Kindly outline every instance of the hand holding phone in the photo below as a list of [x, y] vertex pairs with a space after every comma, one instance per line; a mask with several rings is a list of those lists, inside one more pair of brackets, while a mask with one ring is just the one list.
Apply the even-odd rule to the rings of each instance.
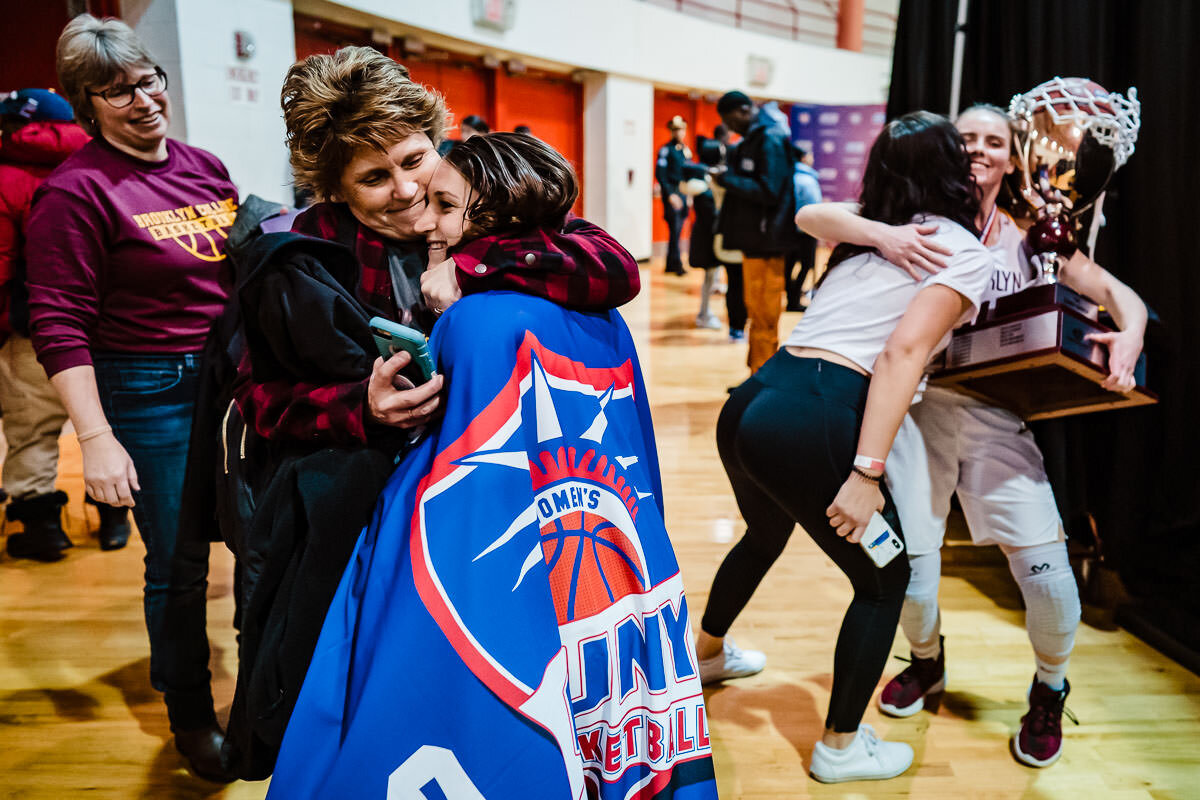
[[371, 418], [382, 424], [408, 429], [421, 426], [431, 421], [441, 410], [440, 392], [443, 386], [443, 377], [438, 375], [416, 387], [399, 375], [399, 370], [411, 365], [411, 356], [404, 351], [385, 362], [382, 358], [376, 360], [367, 387], [367, 407]]
[[425, 383], [437, 374], [433, 359], [429, 351], [427, 338], [419, 331], [381, 317], [372, 317], [368, 323], [377, 346], [380, 356], [386, 361], [397, 352], [404, 351], [411, 355], [417, 376], [421, 379], [418, 383]]
[[904, 543], [900, 538], [890, 527], [881, 514], [875, 511], [859, 543], [865, 552], [878, 567], [882, 568], [898, 555], [904, 551]]

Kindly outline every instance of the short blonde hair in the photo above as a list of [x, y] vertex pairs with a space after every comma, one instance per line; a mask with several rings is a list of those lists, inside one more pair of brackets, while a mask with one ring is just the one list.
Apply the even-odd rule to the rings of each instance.
[[447, 124], [447, 111], [441, 94], [410, 79], [408, 69], [370, 47], [343, 47], [332, 55], [313, 55], [293, 65], [287, 73], [280, 97], [296, 186], [312, 191], [319, 199], [327, 200], [338, 191], [342, 174], [358, 148], [368, 147], [386, 151], [397, 142], [416, 133], [426, 133], [435, 146], [442, 140]]
[[87, 93], [89, 87], [104, 85], [136, 68], [160, 69], [137, 35], [126, 23], [114, 18], [99, 19], [85, 12], [73, 18], [64, 29], [58, 40], [56, 51], [56, 70], [66, 98], [72, 104], [77, 121], [90, 135], [97, 135], [91, 101]]

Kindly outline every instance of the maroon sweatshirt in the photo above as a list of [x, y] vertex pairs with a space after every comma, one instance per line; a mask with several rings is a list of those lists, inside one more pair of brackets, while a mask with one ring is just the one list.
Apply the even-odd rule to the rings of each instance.
[[37, 188], [25, 235], [32, 339], [40, 361], [50, 375], [75, 366], [91, 364], [91, 351], [154, 354], [201, 351], [212, 320], [222, 311], [229, 292], [229, 272], [224, 262], [224, 242], [237, 210], [237, 192], [223, 164], [208, 152], [168, 139], [168, 159], [154, 164], [129, 156], [97, 137], [64, 162]]

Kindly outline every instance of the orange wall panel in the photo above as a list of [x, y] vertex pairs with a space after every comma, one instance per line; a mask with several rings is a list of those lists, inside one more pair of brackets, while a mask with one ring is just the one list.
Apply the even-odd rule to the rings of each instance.
[[297, 13], [294, 18], [296, 60], [299, 61], [316, 54], [331, 54], [341, 47], [350, 45], [369, 46], [371, 42], [369, 32], [362, 29], [328, 20]]
[[447, 131], [447, 138], [456, 139], [460, 136], [457, 126], [463, 118], [472, 114], [478, 114], [491, 124], [490, 111], [492, 104], [489, 70], [472, 64], [449, 61], [418, 60], [414, 58], [403, 62], [410, 72], [410, 76], [414, 81], [430, 86], [442, 94], [451, 113], [453, 127]]
[[711, 138], [715, 127], [722, 122], [716, 108], [716, 103], [701, 99], [696, 102], [695, 134]]
[[525, 124], [531, 128], [533, 134], [553, 147], [572, 163], [579, 179], [580, 197], [574, 208], [575, 214], [582, 214], [583, 124], [583, 98], [582, 85], [565, 77], [545, 75], [509, 75], [501, 70], [496, 72], [496, 111], [494, 120], [489, 120], [494, 130], [511, 131], [516, 125]]

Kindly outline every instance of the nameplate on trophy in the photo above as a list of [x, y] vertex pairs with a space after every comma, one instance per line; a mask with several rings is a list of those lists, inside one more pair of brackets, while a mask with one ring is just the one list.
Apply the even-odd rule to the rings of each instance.
[[[942, 368], [931, 376], [930, 383], [951, 388], [1010, 410], [1028, 421], [1155, 403], [1158, 397], [1145, 388], [1145, 357], [1140, 358], [1134, 374], [1137, 388], [1126, 394], [1108, 391], [1099, 385], [1108, 376], [1106, 348], [1085, 338], [1090, 334], [1111, 332], [1107, 327], [1085, 315], [1087, 308], [1076, 303], [1043, 302], [1062, 299], [1054, 286], [1037, 286], [1011, 296], [1008, 304], [991, 309], [990, 318], [956, 331], [945, 353]], [[1091, 300], [1073, 295], [1094, 306]], [[1013, 313], [998, 313], [1006, 308]]]
[[1015, 293], [998, 298], [987, 305], [977, 322], [1016, 315], [1023, 311], [1056, 305], [1065, 307], [1092, 321], [1098, 321], [1100, 310], [1098, 304], [1061, 283], [1036, 285]]

